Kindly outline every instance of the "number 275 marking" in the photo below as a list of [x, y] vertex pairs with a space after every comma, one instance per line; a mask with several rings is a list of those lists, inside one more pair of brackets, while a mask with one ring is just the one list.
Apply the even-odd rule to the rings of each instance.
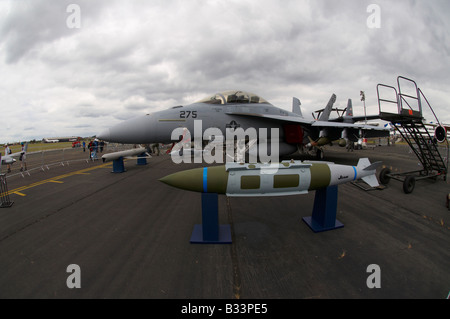
[[193, 118], [197, 118], [197, 111], [180, 111], [180, 118], [189, 118], [189, 117]]

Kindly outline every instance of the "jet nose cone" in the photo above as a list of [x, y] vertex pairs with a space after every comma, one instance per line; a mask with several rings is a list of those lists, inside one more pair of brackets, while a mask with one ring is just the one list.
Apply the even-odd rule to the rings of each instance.
[[97, 139], [98, 138], [102, 140], [109, 141], [111, 135], [110, 130], [111, 129], [107, 129], [101, 132], [101, 133], [97, 135]]
[[142, 116], [133, 118], [120, 123], [99, 134], [98, 138], [111, 142], [121, 143], [128, 144], [145, 144], [159, 142], [163, 142], [158, 140], [157, 131], [155, 124], [155, 119], [150, 116]]

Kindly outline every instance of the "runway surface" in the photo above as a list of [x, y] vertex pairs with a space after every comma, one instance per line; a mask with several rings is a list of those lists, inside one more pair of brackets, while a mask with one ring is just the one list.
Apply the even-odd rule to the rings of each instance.
[[[29, 176], [10, 178], [8, 184], [14, 206], [0, 209], [0, 298], [163, 298], [224, 299], [397, 298], [423, 298], [446, 299], [450, 291], [450, 213], [445, 205], [445, 197], [450, 191], [450, 185], [441, 179], [417, 181], [413, 194], [404, 194], [401, 182], [393, 181], [383, 190], [364, 191], [351, 183], [339, 186], [337, 219], [346, 225], [340, 229], [319, 233], [313, 233], [301, 219], [312, 214], [314, 192], [300, 196], [253, 198], [229, 198], [219, 195], [219, 222], [231, 225], [232, 245], [197, 245], [189, 242], [194, 225], [201, 223], [201, 194], [175, 189], [161, 183], [157, 179], [177, 171], [202, 166], [198, 164], [176, 165], [166, 156], [155, 156], [144, 166], [137, 166], [135, 160], [126, 161], [126, 173], [112, 173], [111, 163], [79, 161], [42, 171], [37, 170]], [[342, 164], [356, 165], [359, 157], [368, 157], [372, 162], [380, 160], [394, 171], [415, 170], [418, 162], [405, 145], [349, 152], [337, 147], [326, 148], [327, 160]], [[66, 282], [71, 273], [66, 270], [71, 263], [80, 266], [81, 288], [68, 288]], [[368, 288], [367, 281], [371, 273], [367, 269], [372, 263], [379, 266], [381, 288]]]

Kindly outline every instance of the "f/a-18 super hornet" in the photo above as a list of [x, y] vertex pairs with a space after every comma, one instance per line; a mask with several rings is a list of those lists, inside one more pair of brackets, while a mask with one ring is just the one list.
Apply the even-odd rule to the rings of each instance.
[[[333, 141], [337, 140], [339, 146], [344, 147], [356, 141], [360, 142], [362, 138], [379, 137], [389, 137], [390, 128], [375, 128], [379, 124], [358, 124], [357, 122], [365, 121], [365, 123], [369, 120], [379, 119], [379, 115], [372, 115], [354, 116], [353, 111], [352, 100], [348, 99], [347, 107], [343, 109], [333, 108], [331, 102], [335, 97], [333, 94], [332, 98], [326, 108], [315, 111], [319, 115], [315, 116], [312, 114], [314, 118], [320, 121], [321, 128], [319, 132], [319, 136], [314, 139], [310, 138], [310, 142], [306, 146], [310, 148], [314, 146], [318, 147], [330, 144], [331, 145]], [[330, 118], [331, 111], [336, 111], [339, 117]], [[336, 139], [336, 138], [340, 133], [340, 138]], [[356, 124], [349, 126], [345, 124]], [[326, 121], [329, 123], [322, 123]]]
[[197, 102], [183, 106], [175, 106], [169, 109], [156, 112], [127, 120], [100, 133], [97, 137], [110, 142], [137, 144], [162, 143], [171, 143], [180, 141], [185, 131], [189, 131], [194, 140], [201, 139], [200, 143], [213, 140], [217, 141], [216, 137], [221, 131], [223, 137], [231, 135], [233, 140], [239, 139], [238, 133], [244, 133], [244, 143], [254, 142], [255, 149], [261, 154], [261, 146], [264, 145], [264, 151], [272, 154], [276, 145], [279, 157], [294, 153], [312, 141], [318, 147], [343, 138], [355, 142], [361, 134], [367, 137], [382, 137], [389, 136], [389, 130], [365, 124], [360, 124], [350, 121], [335, 122], [329, 120], [329, 114], [337, 96], [333, 94], [325, 109], [324, 113], [317, 119], [305, 119], [301, 113], [299, 100], [294, 97], [292, 113], [273, 105], [263, 98], [250, 92], [240, 91], [225, 91], [207, 97]]

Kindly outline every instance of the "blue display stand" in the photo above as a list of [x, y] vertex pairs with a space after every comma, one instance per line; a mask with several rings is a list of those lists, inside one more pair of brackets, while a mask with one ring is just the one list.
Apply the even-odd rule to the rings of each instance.
[[195, 225], [190, 241], [191, 243], [198, 244], [232, 244], [231, 233], [231, 229], [230, 225], [219, 225], [218, 218], [218, 194], [214, 193], [202, 193], [202, 224]]
[[314, 232], [321, 232], [335, 229], [345, 227], [342, 223], [336, 219], [337, 208], [338, 186], [331, 186], [324, 189], [316, 190], [315, 196], [314, 205], [312, 216], [308, 217], [304, 217], [303, 220]]
[[125, 172], [124, 162], [123, 157], [121, 157], [113, 161], [113, 173], [120, 173]]
[[139, 155], [137, 161], [137, 165], [147, 165], [147, 162], [146, 153], [143, 153]]

